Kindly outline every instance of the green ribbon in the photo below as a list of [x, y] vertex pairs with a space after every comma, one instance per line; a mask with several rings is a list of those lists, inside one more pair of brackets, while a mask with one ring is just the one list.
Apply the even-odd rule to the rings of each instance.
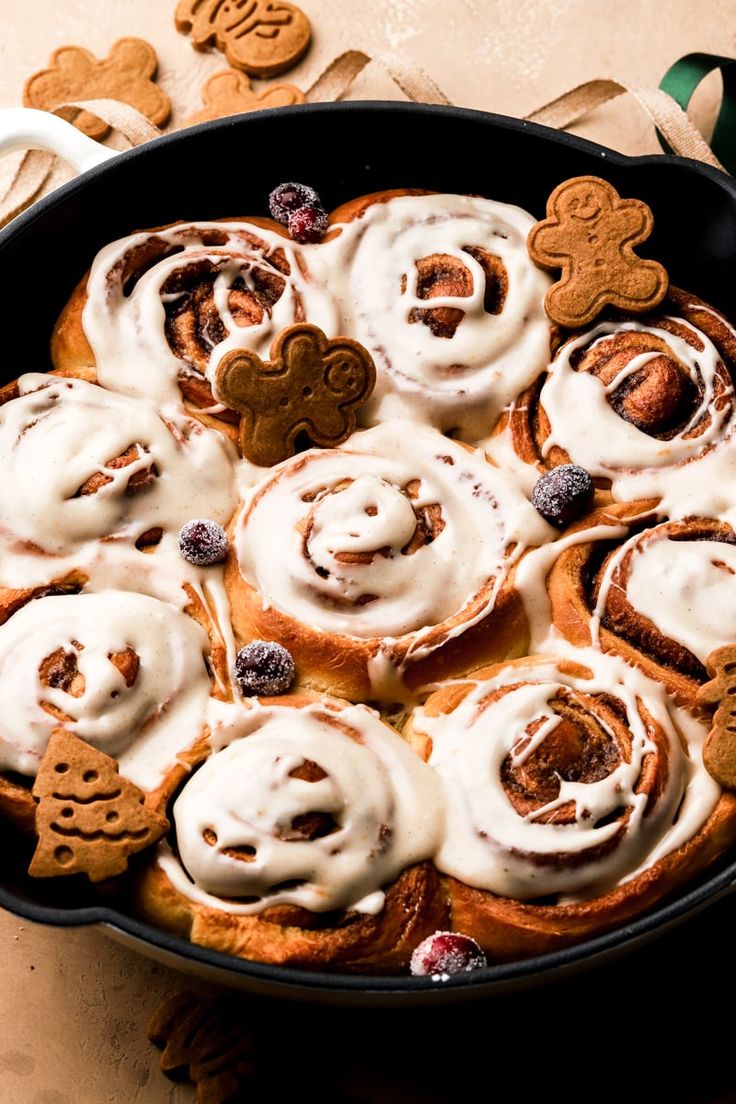
[[[659, 87], [671, 96], [683, 110], [687, 109], [693, 94], [703, 79], [715, 69], [720, 69], [723, 86], [722, 100], [710, 144], [714, 153], [729, 173], [736, 176], [736, 59], [701, 53], [692, 53], [681, 58], [669, 68], [660, 82]], [[659, 131], [658, 138], [665, 152], [673, 152]]]

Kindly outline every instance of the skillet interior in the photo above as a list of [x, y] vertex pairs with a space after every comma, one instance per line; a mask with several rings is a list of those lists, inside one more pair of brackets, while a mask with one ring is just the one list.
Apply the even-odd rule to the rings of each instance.
[[[280, 180], [303, 179], [316, 187], [328, 209], [353, 196], [383, 188], [416, 186], [442, 191], [478, 193], [522, 206], [541, 218], [548, 193], [565, 177], [590, 173], [605, 176], [623, 195], [643, 198], [655, 212], [655, 232], [643, 251], [665, 263], [674, 284], [686, 287], [736, 319], [736, 186], [723, 174], [694, 162], [663, 156], [629, 158], [584, 141], [531, 124], [475, 111], [400, 103], [346, 103], [278, 109], [222, 120], [166, 137], [113, 159], [42, 200], [0, 234], [0, 265], [5, 334], [4, 382], [26, 371], [47, 371], [50, 330], [72, 289], [102, 245], [135, 229], [180, 220], [266, 213], [266, 195]], [[343, 1003], [420, 1003], [488, 995], [536, 984], [632, 948], [728, 892], [736, 876], [736, 861], [676, 900], [621, 930], [555, 954], [474, 972], [439, 987], [427, 978], [370, 979], [311, 973], [247, 962], [198, 947], [124, 915], [67, 886], [43, 886], [22, 876], [23, 864], [5, 850], [0, 857], [0, 905], [28, 919], [54, 924], [105, 923], [122, 940], [158, 960], [225, 982], [276, 995]]]

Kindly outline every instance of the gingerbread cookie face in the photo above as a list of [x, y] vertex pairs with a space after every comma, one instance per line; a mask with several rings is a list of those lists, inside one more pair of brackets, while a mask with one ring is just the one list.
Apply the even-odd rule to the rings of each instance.
[[727, 645], [713, 651], [707, 658], [707, 670], [712, 679], [702, 686], [698, 694], [698, 703], [703, 706], [716, 705], [712, 727], [703, 747], [703, 760], [707, 770], [720, 785], [729, 790], [736, 790], [736, 645]]
[[[23, 97], [25, 106], [51, 111], [60, 104], [81, 99], [108, 98], [125, 102], [138, 110], [157, 126], [165, 124], [172, 108], [169, 99], [153, 80], [157, 69], [157, 55], [148, 42], [138, 38], [129, 37], [121, 39], [113, 45], [107, 58], [99, 60], [88, 50], [74, 46], [61, 47], [52, 54], [49, 68], [32, 75], [25, 84]], [[90, 137], [100, 140], [105, 138], [111, 128], [88, 111], [77, 111], [74, 124]]]
[[177, 30], [190, 34], [192, 44], [198, 49], [205, 49], [213, 43], [224, 53], [230, 65], [253, 76], [262, 78], [274, 76], [296, 65], [305, 53], [311, 41], [311, 25], [303, 12], [295, 5], [277, 0], [179, 0], [175, 15]]
[[47, 877], [83, 873], [94, 883], [120, 874], [127, 870], [129, 856], [156, 843], [168, 829], [167, 818], [143, 805], [144, 793], [133, 783], [119, 776], [117, 761], [60, 727], [52, 735], [33, 788], [33, 794], [38, 802], [36, 813], [36, 829], [39, 839], [29, 870], [31, 877]]
[[356, 341], [345, 338], [329, 340], [319, 328], [306, 324], [297, 324], [281, 332], [271, 347], [270, 362], [263, 362], [255, 353], [237, 350], [226, 354], [218, 367], [214, 388], [217, 399], [241, 414], [240, 439], [243, 454], [254, 463], [263, 466], [272, 466], [294, 454], [297, 435], [303, 430], [317, 446], [335, 447], [345, 441], [355, 429], [356, 410], [369, 398], [375, 383], [375, 368], [370, 354]]
[[304, 102], [305, 96], [301, 90], [290, 84], [273, 85], [260, 94], [254, 93], [249, 79], [245, 74], [233, 69], [227, 69], [214, 74], [202, 85], [203, 108], [188, 120], [186, 125], [193, 125], [213, 119], [260, 109], [289, 106]]
[[653, 309], [664, 299], [668, 286], [668, 274], [658, 262], [640, 259], [633, 248], [647, 239], [654, 228], [651, 209], [641, 200], [621, 198], [612, 186], [600, 178], [585, 176], [565, 181], [554, 190], [547, 203], [547, 218], [534, 226], [528, 238], [529, 254], [534, 263], [547, 270], [561, 270], [561, 279], [550, 288], [545, 299], [545, 308], [550, 319], [564, 327], [574, 329], [591, 323], [607, 305], [641, 314]]

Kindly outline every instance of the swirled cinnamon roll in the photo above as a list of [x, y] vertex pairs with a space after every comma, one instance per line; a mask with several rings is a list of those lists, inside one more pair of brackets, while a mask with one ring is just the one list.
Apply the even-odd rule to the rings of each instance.
[[245, 641], [255, 638], [278, 640], [292, 651], [303, 684], [355, 700], [399, 701], [412, 689], [444, 675], [465, 671], [488, 659], [523, 654], [528, 635], [520, 601], [513, 585], [513, 567], [525, 548], [550, 540], [553, 533], [510, 480], [481, 456], [430, 428], [393, 422], [356, 435], [338, 450], [311, 450], [282, 465], [255, 489], [234, 522], [226, 578], [236, 633]]
[[722, 794], [702, 765], [701, 746], [706, 730], [686, 716], [676, 716], [686, 727], [680, 733], [662, 688], [621, 661], [592, 650], [569, 650], [566, 657], [531, 657], [477, 671], [470, 679], [441, 686], [411, 718], [409, 737], [443, 782], [447, 814], [446, 834], [434, 860], [447, 879], [454, 929], [473, 934], [493, 960], [513, 959], [562, 947], [631, 919], [711, 862], [736, 837], [736, 797]]
[[641, 529], [642, 509], [646, 504], [617, 504], [594, 513], [576, 527], [582, 531], [593, 525], [621, 526], [611, 541], [582, 541], [563, 551], [552, 569], [548, 583], [555, 625], [568, 640], [581, 646], [593, 642], [605, 650], [618, 653], [662, 683], [681, 705], [694, 709], [697, 690], [706, 679], [705, 661], [712, 650], [736, 639], [736, 533], [729, 521], [705, 517], [688, 517]]
[[98, 585], [138, 589], [178, 601], [183, 583], [192, 573], [177, 552], [176, 539], [180, 527], [195, 515], [227, 523], [237, 500], [234, 470], [235, 450], [225, 437], [178, 411], [161, 412], [150, 404], [113, 393], [84, 381], [29, 373], [5, 392], [6, 401], [0, 408], [0, 464], [4, 473], [0, 488], [0, 619], [48, 586], [78, 588], [93, 575]]
[[526, 239], [535, 219], [519, 207], [471, 196], [382, 192], [350, 202], [333, 213], [329, 223], [340, 232], [310, 255], [310, 263], [330, 286], [341, 310], [341, 330], [370, 349], [379, 375], [374, 394], [362, 416], [368, 425], [396, 417], [425, 422], [468, 441], [484, 436], [506, 406], [547, 364], [550, 351], [550, 327], [542, 303], [550, 281], [528, 258]]
[[559, 347], [546, 373], [521, 395], [512, 408], [506, 433], [511, 437], [515, 451], [524, 461], [544, 470], [569, 461], [584, 468], [619, 502], [651, 497], [660, 499], [662, 513], [683, 515], [695, 509], [715, 513], [734, 502], [736, 479], [736, 405], [732, 379], [736, 368], [736, 332], [723, 317], [692, 294], [672, 288], [657, 315], [629, 319], [605, 318], [583, 333], [572, 335]]
[[195, 620], [169, 604], [147, 596], [108, 589], [95, 594], [50, 595], [28, 602], [0, 627], [0, 695], [4, 704], [0, 724], [0, 809], [22, 823], [32, 825], [34, 803], [29, 791], [53, 729], [61, 726], [118, 760], [121, 773], [146, 791], [150, 802], [162, 804], [192, 762], [198, 761], [206, 751], [207, 705], [216, 687], [210, 665], [211, 650], [207, 634]]
[[368, 972], [405, 968], [413, 948], [447, 919], [446, 904], [429, 859], [440, 837], [442, 816], [437, 779], [394, 730], [368, 708], [306, 694], [254, 702], [182, 789], [173, 806], [175, 847], [163, 846], [138, 888], [138, 908], [146, 917], [189, 936], [194, 942], [260, 961]]
[[318, 325], [331, 336], [336, 332], [336, 317], [329, 293], [312, 279], [305, 251], [293, 243], [277, 223], [264, 219], [185, 223], [138, 233], [109, 244], [98, 254], [87, 277], [83, 279], [56, 325], [52, 342], [54, 366], [64, 374], [82, 375], [116, 391], [164, 403], [187, 401], [193, 411], [209, 411], [235, 422], [238, 417], [215, 404], [210, 384], [219, 356], [234, 348], [249, 348], [266, 357], [272, 340], [283, 327], [305, 320]]

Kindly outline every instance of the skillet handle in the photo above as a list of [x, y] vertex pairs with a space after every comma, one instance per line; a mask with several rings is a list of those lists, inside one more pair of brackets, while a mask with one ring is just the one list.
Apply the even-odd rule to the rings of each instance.
[[17, 150], [42, 149], [54, 153], [67, 162], [79, 173], [102, 163], [115, 155], [118, 151], [112, 150], [89, 138], [73, 125], [48, 112], [30, 108], [0, 108], [0, 156]]

